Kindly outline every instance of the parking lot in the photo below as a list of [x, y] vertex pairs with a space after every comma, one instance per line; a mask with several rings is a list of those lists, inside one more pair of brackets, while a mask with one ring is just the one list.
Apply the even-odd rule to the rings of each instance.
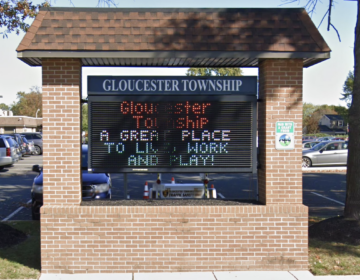
[[[31, 220], [30, 199], [30, 192], [33, 180], [37, 173], [30, 170], [34, 164], [42, 165], [42, 155], [28, 156], [11, 167], [0, 171], [0, 220]], [[309, 206], [309, 213], [313, 216], [332, 216], [341, 215], [345, 201], [346, 177], [345, 173], [303, 173], [303, 200], [305, 205]], [[256, 187], [257, 185], [256, 174], [210, 174], [211, 181], [209, 185], [214, 184], [218, 194], [218, 198], [231, 199], [245, 199], [256, 200]], [[128, 193], [131, 199], [142, 199], [145, 181], [147, 181], [150, 187], [157, 179], [156, 174], [128, 174]], [[169, 184], [173, 176], [177, 183], [189, 183], [193, 182], [200, 183], [200, 179], [197, 173], [191, 174], [162, 174], [162, 181]], [[112, 192], [112, 199], [125, 199], [123, 174], [111, 174], [113, 187]]]

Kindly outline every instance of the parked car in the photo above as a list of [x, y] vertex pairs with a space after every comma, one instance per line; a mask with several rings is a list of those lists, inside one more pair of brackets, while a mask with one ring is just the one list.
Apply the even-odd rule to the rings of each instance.
[[16, 133], [12, 133], [14, 134], [8, 134], [13, 137], [14, 137], [15, 141], [19, 144], [20, 148], [20, 153], [21, 151], [22, 156], [26, 154], [26, 143], [25, 145], [20, 134]]
[[18, 148], [19, 159], [22, 159], [23, 155], [25, 155], [26, 151], [26, 147], [25, 149], [24, 144], [20, 134], [15, 133], [13, 134], [3, 134], [1, 135], [8, 136], [12, 137], [15, 142], [17, 142], [18, 145], [17, 150]]
[[328, 137], [330, 136], [326, 137], [322, 137], [317, 139], [317, 141], [324, 142], [325, 141], [329, 141], [333, 140], [334, 137]]
[[328, 141], [326, 142], [321, 142], [310, 149], [302, 151], [302, 163], [303, 167], [307, 167], [325, 165], [347, 165], [348, 147], [348, 142], [344, 141]]
[[24, 135], [28, 141], [32, 141], [34, 142], [34, 146], [36, 153], [37, 154], [41, 155], [43, 151], [43, 145], [42, 134], [38, 132], [27, 132], [21, 134]]
[[5, 139], [8, 144], [9, 144], [10, 148], [10, 153], [11, 157], [15, 160], [13, 161], [16, 162], [20, 159], [22, 155], [20, 151], [18, 143], [16, 142], [14, 138], [8, 135], [0, 135], [0, 138]]
[[[95, 199], [93, 200], [104, 199], [111, 199], [111, 192], [112, 184], [110, 174], [106, 173], [88, 173], [88, 145], [82, 145], [82, 160], [81, 164], [82, 170], [82, 200], [88, 200]], [[31, 191], [32, 207], [32, 219], [37, 221], [40, 217], [39, 210], [43, 203], [43, 175], [42, 168], [38, 165], [34, 165], [32, 170], [39, 173], [34, 179]]]
[[338, 140], [345, 141], [345, 138], [341, 137], [337, 137], [332, 139], [333, 140]]
[[309, 149], [318, 144], [319, 143], [321, 142], [318, 141], [307, 141], [303, 142], [303, 148], [301, 149], [305, 150]]
[[17, 161], [18, 158], [14, 155], [16, 155], [14, 144], [13, 146], [11, 146], [5, 137], [0, 137], [0, 170], [3, 170], [5, 166], [9, 166], [13, 164]]
[[28, 141], [25, 136], [22, 135], [22, 139], [26, 146], [26, 155], [32, 155], [36, 153], [35, 149], [34, 144], [32, 141]]
[[314, 141], [318, 138], [315, 136], [303, 136], [302, 139], [302, 141]]

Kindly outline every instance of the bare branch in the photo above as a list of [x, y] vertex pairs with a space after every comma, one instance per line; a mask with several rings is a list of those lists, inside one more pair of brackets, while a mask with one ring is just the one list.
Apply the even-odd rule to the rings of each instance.
[[329, 24], [332, 26], [330, 27], [333, 27], [337, 34], [340, 42], [341, 42], [341, 39], [338, 31], [333, 24]]
[[322, 23], [329, 11], [327, 10], [322, 19], [318, 27], [318, 29], [319, 29]]
[[279, 5], [280, 6], [286, 5], [296, 2], [298, 2], [299, 5], [300, 1], [301, 0], [282, 0], [280, 1], [284, 3]]
[[328, 13], [329, 11], [328, 16], [328, 26], [327, 31], [331, 30], [330, 29], [331, 24], [332, 26], [331, 22], [331, 18], [332, 4], [333, 0], [329, 0], [329, 6]]
[[117, 5], [114, 0], [98, 0], [98, 2], [97, 6], [99, 7], [103, 5], [104, 6], [110, 7], [111, 6], [117, 7]]

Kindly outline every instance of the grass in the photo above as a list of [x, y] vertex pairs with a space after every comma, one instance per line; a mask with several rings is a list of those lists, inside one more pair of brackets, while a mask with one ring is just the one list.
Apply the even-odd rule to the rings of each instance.
[[[356, 246], [348, 244], [343, 243], [323, 241], [313, 238], [309, 238], [309, 269], [313, 274], [318, 276], [323, 275], [360, 275], [360, 246]], [[323, 218], [309, 217], [309, 226], [320, 221], [324, 220]]]
[[315, 240], [309, 240], [309, 261], [310, 271], [315, 275], [360, 275], [360, 246], [354, 246], [341, 243], [330, 242], [326, 242]]
[[13, 222], [5, 222], [10, 226], [27, 234], [28, 238], [23, 242], [9, 248], [0, 249], [0, 279], [38, 279], [40, 275], [40, 223], [37, 221], [15, 221]]

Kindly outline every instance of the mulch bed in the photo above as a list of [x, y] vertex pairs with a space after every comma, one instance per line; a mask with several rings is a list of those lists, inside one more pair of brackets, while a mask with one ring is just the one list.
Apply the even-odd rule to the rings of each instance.
[[166, 199], [168, 200], [160, 199], [138, 200], [134, 200], [100, 200], [82, 201], [81, 206], [229, 206], [252, 205], [262, 205], [256, 201], [244, 200], [229, 200], [207, 199]]
[[344, 243], [352, 245], [360, 245], [360, 221], [353, 219], [346, 219], [342, 217], [336, 217], [327, 219], [323, 221], [317, 223], [309, 227], [309, 238], [315, 238], [322, 241]]
[[0, 248], [5, 248], [13, 246], [18, 244], [26, 240], [28, 236], [24, 233], [20, 231], [15, 229], [8, 225], [3, 223], [0, 223]]

